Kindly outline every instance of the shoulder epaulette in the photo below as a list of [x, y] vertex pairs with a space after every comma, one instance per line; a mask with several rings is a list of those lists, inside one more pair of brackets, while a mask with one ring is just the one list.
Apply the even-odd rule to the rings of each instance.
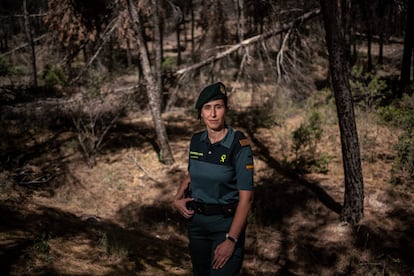
[[239, 142], [242, 147], [244, 147], [250, 145], [250, 140], [247, 138], [243, 138], [245, 139], [240, 139]]
[[249, 146], [250, 144], [250, 140], [240, 131], [236, 131], [236, 138], [238, 141], [241, 147]]

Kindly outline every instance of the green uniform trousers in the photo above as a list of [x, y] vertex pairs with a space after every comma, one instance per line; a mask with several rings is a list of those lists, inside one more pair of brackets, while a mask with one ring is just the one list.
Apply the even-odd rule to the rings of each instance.
[[213, 216], [207, 216], [199, 214], [195, 214], [188, 224], [189, 240], [189, 247], [194, 276], [230, 276], [239, 275], [242, 265], [244, 257], [244, 249], [245, 237], [244, 230], [238, 239], [232, 256], [221, 269], [213, 269], [212, 264], [214, 256], [214, 251], [218, 244], [224, 241], [226, 233], [229, 231], [233, 218], [234, 217], [225, 217], [221, 215]]

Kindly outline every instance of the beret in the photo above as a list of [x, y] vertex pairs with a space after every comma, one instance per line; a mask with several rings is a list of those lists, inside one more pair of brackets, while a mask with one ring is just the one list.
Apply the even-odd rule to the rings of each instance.
[[215, 83], [207, 86], [201, 91], [195, 106], [195, 108], [200, 110], [204, 104], [213, 100], [222, 99], [226, 99], [227, 97], [226, 93], [226, 89], [223, 83], [219, 82]]

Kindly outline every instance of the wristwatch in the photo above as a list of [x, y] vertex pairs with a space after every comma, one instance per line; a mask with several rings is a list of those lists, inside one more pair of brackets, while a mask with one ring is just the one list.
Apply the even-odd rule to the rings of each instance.
[[237, 239], [229, 235], [229, 233], [226, 233], [225, 238], [226, 236], [226, 240], [227, 239], [233, 242], [233, 243], [237, 243]]

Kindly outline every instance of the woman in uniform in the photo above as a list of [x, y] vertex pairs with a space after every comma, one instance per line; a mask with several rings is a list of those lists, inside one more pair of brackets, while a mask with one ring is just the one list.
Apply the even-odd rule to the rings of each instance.
[[205, 275], [239, 275], [244, 257], [244, 250], [245, 234], [247, 219], [253, 199], [253, 157], [249, 141], [242, 133], [225, 124], [225, 116], [228, 111], [226, 89], [222, 83], [218, 82], [205, 87], [201, 92], [195, 106], [198, 111], [198, 117], [205, 123], [205, 130], [195, 134], [191, 138], [189, 155], [188, 174], [180, 186], [174, 198], [173, 205], [184, 218], [188, 219], [189, 246], [194, 276]]

